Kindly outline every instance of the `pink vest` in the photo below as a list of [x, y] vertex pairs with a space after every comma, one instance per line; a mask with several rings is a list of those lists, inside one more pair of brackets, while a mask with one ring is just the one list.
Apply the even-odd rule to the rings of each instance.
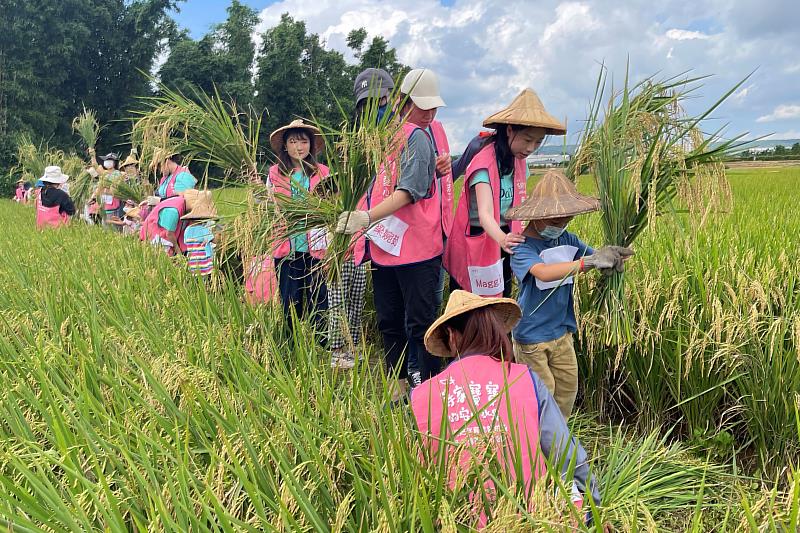
[[[442, 228], [442, 209], [434, 174], [431, 184], [429, 197], [403, 207], [390, 216], [376, 223], [367, 233], [370, 239], [369, 251], [373, 263], [384, 266], [398, 266], [419, 263], [441, 255], [443, 251]], [[400, 172], [400, 158], [402, 147], [396, 153], [388, 157], [375, 179], [368, 201], [370, 209], [380, 204], [395, 191]], [[420, 127], [410, 123], [405, 123], [402, 128], [404, 139], [401, 139], [403, 148], [413, 132]]]
[[[315, 258], [320, 259], [324, 258], [327, 248], [327, 231], [325, 228], [315, 229], [308, 230], [307, 235], [309, 251], [310, 255]], [[286, 196], [291, 196], [291, 182], [289, 177], [279, 170], [278, 164], [271, 166], [269, 172], [269, 179], [273, 188], [274, 194], [278, 194]], [[310, 177], [309, 182], [309, 191], [312, 191], [318, 185], [321, 180], [329, 175], [329, 170], [327, 166], [319, 164], [317, 173]], [[273, 253], [274, 257], [279, 259], [287, 256], [291, 251], [291, 240], [287, 238], [279, 243]]]
[[66, 213], [60, 213], [60, 206], [46, 207], [42, 205], [40, 197], [37, 196], [36, 201], [36, 222], [37, 228], [41, 229], [45, 227], [57, 227], [61, 225], [66, 225], [70, 219]]
[[264, 255], [252, 259], [249, 265], [246, 265], [245, 278], [245, 290], [250, 293], [255, 301], [264, 302], [272, 302], [278, 293], [278, 283], [276, 273], [274, 267], [274, 258], [270, 255]]
[[[449, 236], [454, 216], [453, 212], [454, 190], [452, 171], [440, 178], [441, 188], [441, 199], [442, 229], [445, 237]], [[430, 126], [437, 155], [448, 154], [450, 151], [447, 136], [441, 123], [434, 120]]]
[[[469, 164], [465, 173], [465, 182], [456, 212], [451, 233], [447, 242], [443, 260], [444, 267], [462, 288], [480, 296], [502, 296], [504, 284], [502, 263], [500, 246], [484, 231], [481, 235], [471, 236], [469, 214], [470, 196], [473, 192], [467, 181], [475, 171], [483, 169], [488, 171], [493, 195], [495, 221], [500, 222], [500, 179], [493, 141], [478, 152]], [[526, 198], [527, 167], [525, 159], [516, 159], [513, 178], [514, 195], [511, 206], [520, 205]], [[511, 221], [511, 232], [521, 233], [522, 225], [520, 221]]]
[[166, 198], [170, 198], [176, 196], [175, 188], [175, 184], [177, 175], [184, 171], [189, 172], [188, 167], [178, 166], [172, 174], [163, 178], [156, 190], [158, 191], [166, 180], [167, 185], [166, 190]]
[[25, 191], [24, 186], [18, 186], [15, 191], [15, 201], [18, 202], [23, 202], [25, 197]]
[[[455, 360], [445, 370], [414, 389], [411, 396], [411, 405], [418, 427], [434, 459], [441, 442], [446, 442], [444, 456], [451, 466], [449, 473], [449, 486], [453, 490], [459, 471], [470, 468], [473, 455], [494, 454], [505, 467], [511, 480], [518, 480], [521, 473], [526, 493], [531, 494], [535, 480], [544, 475], [546, 468], [544, 459], [539, 451], [539, 418], [537, 394], [527, 365], [500, 362], [486, 355], [474, 355]], [[494, 483], [490, 479], [483, 484], [490, 495], [494, 490]], [[485, 525], [486, 517], [476, 508], [476, 514], [480, 514], [479, 527]], [[459, 450], [456, 446], [466, 444]]]
[[[182, 196], [176, 196], [162, 201], [151, 209], [147, 217], [143, 222], [140, 231], [140, 239], [148, 243], [156, 237], [165, 238], [169, 231], [158, 225], [158, 217], [161, 210], [167, 208], [176, 208], [180, 218], [186, 213], [186, 202]], [[181, 252], [186, 252], [186, 246], [182, 236], [186, 225], [184, 221], [179, 220], [175, 233], [179, 246]], [[175, 250], [169, 250], [168, 255], [175, 255]]]

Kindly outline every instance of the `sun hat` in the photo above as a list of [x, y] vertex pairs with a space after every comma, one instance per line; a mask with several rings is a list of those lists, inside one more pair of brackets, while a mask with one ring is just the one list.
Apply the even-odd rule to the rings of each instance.
[[383, 69], [372, 68], [368, 68], [359, 73], [355, 79], [354, 86], [354, 92], [356, 104], [369, 97], [383, 98], [387, 96], [394, 87], [394, 81], [389, 73]]
[[533, 90], [526, 88], [516, 97], [509, 106], [485, 119], [482, 126], [497, 129], [498, 125], [505, 124], [545, 128], [548, 135], [562, 135], [566, 133], [566, 126], [547, 112], [538, 96]]
[[117, 153], [112, 152], [105, 155], [106, 156], [101, 156], [100, 159], [104, 161], [106, 160], [110, 160], [119, 161], [119, 157]]
[[296, 119], [289, 124], [279, 128], [272, 132], [270, 136], [270, 143], [273, 150], [276, 154], [280, 153], [284, 147], [284, 142], [283, 133], [288, 130], [295, 129], [301, 129], [305, 130], [314, 137], [314, 147], [317, 154], [323, 149], [324, 141], [320, 130], [314, 126], [306, 123], [301, 119]]
[[434, 108], [445, 107], [446, 105], [440, 94], [438, 77], [431, 69], [413, 69], [403, 79], [400, 90], [402, 94], [408, 95], [412, 102], [419, 108], [423, 110], [429, 110]]
[[141, 208], [139, 207], [135, 207], [126, 213], [125, 216], [126, 217], [130, 219], [136, 218], [141, 219]]
[[211, 199], [211, 193], [208, 191], [203, 191], [195, 189], [188, 189], [179, 193], [185, 200], [187, 212], [193, 210], [198, 205], [203, 202], [213, 203]]
[[547, 171], [524, 202], [517, 206], [510, 209], [506, 214], [506, 220], [537, 220], [573, 216], [598, 210], [600, 206], [599, 199], [580, 194], [573, 183], [559, 170], [552, 169]]
[[480, 308], [491, 307], [503, 324], [506, 333], [510, 332], [519, 321], [522, 315], [521, 309], [515, 300], [510, 298], [488, 298], [479, 296], [463, 290], [454, 290], [450, 295], [444, 313], [430, 326], [425, 335], [424, 340], [425, 346], [429, 353], [441, 357], [452, 357], [456, 355], [448, 348], [445, 328], [443, 327], [447, 321], [455, 317]]
[[44, 175], [40, 179], [40, 181], [49, 183], [58, 184], [62, 184], [66, 182], [70, 177], [64, 174], [63, 174], [59, 166], [48, 166], [45, 168]]
[[193, 206], [190, 211], [180, 218], [182, 220], [205, 219], [218, 218], [217, 212], [212, 200], [210, 192], [206, 191], [196, 199]]
[[134, 165], [138, 165], [139, 162], [136, 156], [132, 153], [131, 153], [120, 166], [120, 169], [124, 168], [127, 166]]

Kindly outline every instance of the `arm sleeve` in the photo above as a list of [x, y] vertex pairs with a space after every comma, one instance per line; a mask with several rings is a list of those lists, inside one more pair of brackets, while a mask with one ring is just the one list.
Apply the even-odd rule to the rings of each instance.
[[523, 243], [515, 248], [514, 253], [511, 257], [511, 267], [514, 275], [521, 284], [530, 273], [530, 269], [536, 264], [544, 262], [539, 255], [530, 247]]
[[469, 186], [472, 187], [480, 183], [490, 184], [490, 180], [489, 175], [487, 170], [483, 169], [478, 169], [470, 176], [469, 181]]
[[69, 216], [75, 216], [76, 210], [74, 204], [71, 198], [68, 194], [62, 192], [62, 198], [59, 204], [60, 208], [59, 211], [68, 215]]
[[595, 252], [593, 248], [579, 239], [576, 235], [569, 233], [569, 244], [578, 248], [575, 258], [578, 259], [585, 256], [593, 255]]
[[574, 456], [575, 465], [573, 475], [576, 487], [585, 497], [590, 494], [597, 506], [601, 505], [601, 498], [595, 477], [590, 474], [587, 454], [576, 438], [572, 435], [558, 406], [550, 392], [537, 375], [532, 370], [530, 373], [537, 395], [539, 415], [539, 440], [542, 453], [555, 465], [562, 464], [562, 479], [567, 474]]
[[179, 213], [177, 209], [169, 207], [161, 210], [158, 215], [158, 225], [168, 231], [176, 231], [178, 225], [179, 219]]
[[175, 192], [181, 192], [195, 187], [197, 180], [189, 173], [184, 171], [177, 175], [174, 188]]
[[432, 182], [434, 178], [435, 160], [432, 145], [426, 133], [421, 130], [416, 130], [411, 135], [400, 159], [400, 175], [398, 180], [397, 189], [406, 191], [411, 197], [414, 203], [429, 196]]

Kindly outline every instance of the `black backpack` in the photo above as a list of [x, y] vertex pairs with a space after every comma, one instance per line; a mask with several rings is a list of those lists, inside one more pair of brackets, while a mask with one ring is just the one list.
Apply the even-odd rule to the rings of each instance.
[[465, 173], [468, 166], [474, 157], [491, 139], [494, 135], [494, 132], [482, 131], [471, 140], [461, 155], [452, 165], [452, 172], [453, 180], [455, 181]]

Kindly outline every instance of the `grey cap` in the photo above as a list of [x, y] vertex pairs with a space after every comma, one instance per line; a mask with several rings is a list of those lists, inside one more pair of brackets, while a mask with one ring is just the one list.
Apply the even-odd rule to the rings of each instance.
[[119, 161], [119, 157], [118, 154], [111, 152], [111, 153], [104, 155], [106, 156], [101, 156], [100, 159], [104, 161], [107, 160], [111, 159], [109, 160]]
[[376, 97], [381, 98], [387, 96], [394, 87], [394, 82], [390, 74], [383, 69], [367, 68], [356, 77], [354, 85], [354, 92], [356, 104], [368, 97]]

